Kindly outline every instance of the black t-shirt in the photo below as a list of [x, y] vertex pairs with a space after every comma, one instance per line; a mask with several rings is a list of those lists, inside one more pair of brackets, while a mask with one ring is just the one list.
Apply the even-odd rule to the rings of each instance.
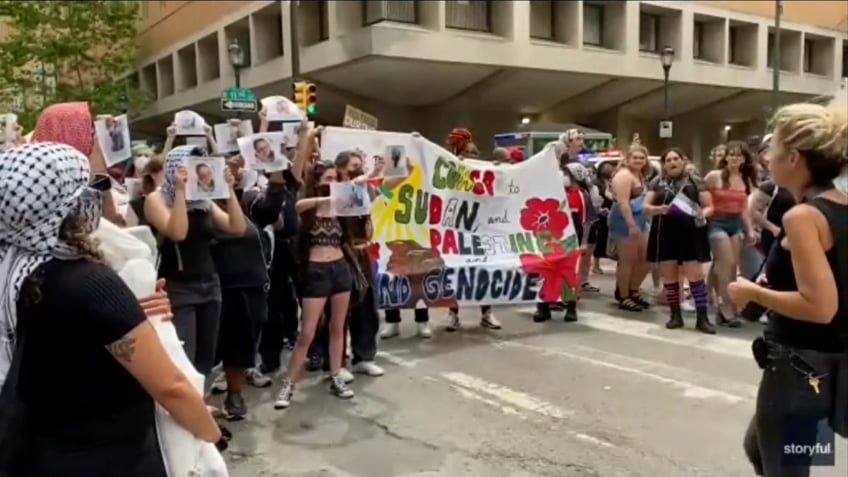
[[[106, 346], [117, 341], [146, 320], [136, 298], [116, 273], [105, 265], [83, 260], [64, 261], [53, 260], [41, 266], [31, 277], [38, 277], [41, 300], [25, 307], [19, 299], [18, 318], [26, 337], [19, 379], [19, 392], [29, 409], [30, 427], [39, 435], [77, 436], [79, 440], [115, 440], [111, 433], [118, 422], [122, 428], [118, 435], [128, 439], [148, 433], [153, 423], [153, 400], [141, 386], [107, 350]], [[99, 432], [108, 430], [109, 437]]]
[[700, 199], [700, 193], [705, 191], [705, 185], [701, 177], [685, 174], [675, 179], [661, 176], [654, 177], [648, 184], [648, 190], [654, 192], [653, 201], [652, 205], [667, 205], [671, 203], [677, 194], [681, 192], [694, 203], [698, 204]]
[[285, 179], [285, 186], [283, 202], [282, 202], [280, 215], [283, 222], [281, 229], [275, 229], [275, 237], [278, 239], [290, 239], [296, 237], [299, 226], [299, 217], [295, 208], [298, 197], [299, 185], [294, 176], [289, 170], [283, 172]]

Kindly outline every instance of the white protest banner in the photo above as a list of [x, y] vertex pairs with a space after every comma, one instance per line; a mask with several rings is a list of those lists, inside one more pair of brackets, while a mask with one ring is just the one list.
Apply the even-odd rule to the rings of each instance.
[[373, 239], [372, 253], [377, 273], [376, 286], [380, 308], [406, 308], [558, 301], [569, 296], [576, 285], [576, 267], [579, 254], [577, 241], [554, 152], [549, 148], [519, 164], [506, 167], [480, 167], [462, 162], [443, 148], [424, 139], [397, 133], [329, 128], [324, 133], [323, 144], [345, 141], [344, 149], [353, 149], [359, 144], [401, 142], [405, 136], [412, 172], [398, 184], [387, 179], [378, 187], [379, 193], [372, 203]]
[[378, 126], [378, 118], [350, 105], [346, 105], [342, 126], [346, 128], [370, 130], [376, 130]]

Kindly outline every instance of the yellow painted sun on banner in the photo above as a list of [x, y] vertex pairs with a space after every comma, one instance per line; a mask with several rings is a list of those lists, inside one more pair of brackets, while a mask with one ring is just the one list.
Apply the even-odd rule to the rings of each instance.
[[[416, 195], [424, 187], [424, 176], [423, 171], [419, 164], [411, 162], [412, 168], [410, 176], [400, 185], [391, 191], [381, 187], [380, 194], [372, 204], [372, 220], [375, 225], [375, 238], [385, 243], [397, 240], [412, 240], [424, 247], [430, 247], [428, 227], [423, 224], [399, 224], [394, 220], [395, 212], [399, 209], [398, 192], [403, 186], [408, 185], [413, 187]], [[413, 203], [417, 203], [417, 197], [413, 197]]]

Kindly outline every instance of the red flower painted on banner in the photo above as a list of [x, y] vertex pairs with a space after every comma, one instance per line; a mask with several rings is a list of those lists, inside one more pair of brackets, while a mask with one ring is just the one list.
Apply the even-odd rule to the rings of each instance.
[[526, 201], [524, 207], [520, 212], [520, 224], [522, 228], [529, 232], [536, 233], [549, 232], [554, 240], [558, 240], [563, 238], [565, 231], [569, 224], [569, 216], [567, 212], [561, 210], [561, 201], [554, 199], [549, 199], [531, 198]]
[[372, 262], [378, 262], [380, 257], [380, 242], [372, 242], [368, 248], [368, 252]]
[[577, 286], [577, 266], [580, 255], [579, 249], [564, 253], [561, 246], [556, 246], [555, 252], [543, 255], [529, 254], [521, 254], [520, 259], [523, 273], [534, 273], [540, 275], [542, 279], [542, 283], [539, 296], [542, 301], [548, 303], [559, 301], [564, 284], [575, 290]]

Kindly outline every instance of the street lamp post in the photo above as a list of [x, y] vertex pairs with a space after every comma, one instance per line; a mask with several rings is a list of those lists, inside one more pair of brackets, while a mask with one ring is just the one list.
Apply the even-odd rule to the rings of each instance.
[[[674, 59], [675, 52], [673, 48], [667, 45], [661, 52], [660, 59], [664, 77], [664, 113], [663, 111], [664, 122], [668, 123], [670, 119], [669, 92], [669, 84], [670, 72]], [[665, 137], [664, 139], [669, 139], [669, 137]]]
[[782, 28], [781, 21], [783, 6], [781, 0], [776, 0], [774, 6], [775, 10], [774, 21], [774, 44], [772, 54], [772, 68], [773, 80], [770, 110], [770, 116], [774, 114], [780, 106], [780, 65], [782, 52], [781, 47]]
[[[243, 49], [239, 44], [237, 39], [234, 39], [228, 47], [229, 59], [234, 72], [235, 88], [241, 88], [241, 71], [245, 64], [245, 53]], [[241, 116], [241, 112], [237, 112], [237, 117]]]

